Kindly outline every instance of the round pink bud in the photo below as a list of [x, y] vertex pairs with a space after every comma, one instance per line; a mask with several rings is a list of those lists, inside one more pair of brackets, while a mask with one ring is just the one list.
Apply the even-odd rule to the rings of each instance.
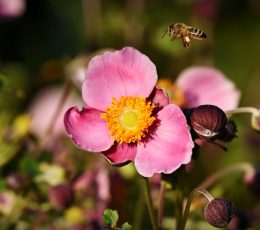
[[234, 206], [230, 201], [225, 198], [221, 197], [222, 198], [216, 198], [209, 202], [205, 208], [204, 211], [204, 217], [207, 221], [210, 224], [215, 227], [222, 228], [226, 227], [228, 225], [232, 218], [235, 212], [235, 210]]
[[67, 184], [58, 184], [60, 185], [52, 186], [49, 190], [48, 195], [50, 203], [56, 208], [61, 210], [66, 208], [72, 201], [73, 200], [73, 196], [71, 187]]
[[227, 123], [227, 118], [225, 114], [219, 107], [212, 105], [202, 105], [197, 107], [196, 107], [191, 114], [190, 119], [191, 125], [194, 131], [202, 138], [212, 138], [219, 134], [225, 127]]
[[6, 183], [7, 187], [14, 190], [18, 190], [24, 187], [28, 182], [24, 175], [20, 174], [22, 173], [16, 172], [14, 172], [9, 175], [8, 175], [6, 179]]

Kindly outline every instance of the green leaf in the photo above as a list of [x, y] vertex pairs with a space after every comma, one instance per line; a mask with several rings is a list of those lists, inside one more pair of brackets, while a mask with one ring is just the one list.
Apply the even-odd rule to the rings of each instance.
[[103, 222], [107, 225], [111, 226], [112, 228], [116, 227], [117, 222], [119, 217], [118, 214], [119, 213], [115, 210], [110, 209], [106, 209], [103, 214], [102, 216]]
[[9, 80], [6, 76], [1, 73], [0, 74], [0, 89], [4, 89], [8, 87], [10, 84], [8, 80]]
[[132, 228], [132, 226], [127, 222], [126, 222], [121, 226], [121, 230], [131, 230]]
[[5, 187], [5, 180], [2, 178], [0, 178], [0, 190], [4, 189]]
[[27, 156], [24, 156], [20, 162], [19, 167], [22, 172], [23, 172], [27, 175], [32, 177], [38, 174], [39, 172], [39, 162], [33, 157], [29, 155], [25, 155]]
[[1, 167], [6, 164], [17, 154], [20, 147], [15, 143], [10, 144], [8, 143], [9, 144], [4, 143], [0, 143], [0, 167]]

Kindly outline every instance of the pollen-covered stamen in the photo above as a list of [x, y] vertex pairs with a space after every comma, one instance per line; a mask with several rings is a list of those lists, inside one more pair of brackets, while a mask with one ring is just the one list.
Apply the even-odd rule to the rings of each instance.
[[122, 96], [118, 102], [114, 97], [110, 106], [106, 108], [105, 113], [101, 114], [101, 118], [105, 120], [107, 124], [110, 134], [117, 142], [122, 143], [134, 143], [139, 141], [145, 136], [147, 132], [149, 127], [151, 126], [155, 119], [152, 115], [152, 110], [154, 109], [155, 105], [150, 102], [147, 102], [145, 98], [140, 97], [128, 96]]
[[177, 84], [173, 84], [172, 87], [172, 102], [177, 105], [181, 107], [184, 107], [186, 103], [184, 95], [184, 93], [181, 87], [180, 88]]

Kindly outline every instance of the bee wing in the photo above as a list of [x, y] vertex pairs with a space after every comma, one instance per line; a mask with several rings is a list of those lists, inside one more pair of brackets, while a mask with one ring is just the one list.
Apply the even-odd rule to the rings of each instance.
[[192, 39], [203, 40], [205, 39], [196, 35], [191, 35], [190, 36]]

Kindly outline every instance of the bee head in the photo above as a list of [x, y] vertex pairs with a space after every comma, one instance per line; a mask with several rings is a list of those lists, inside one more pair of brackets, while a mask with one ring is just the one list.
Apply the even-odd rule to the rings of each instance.
[[174, 30], [174, 24], [171, 24], [168, 28], [168, 32], [172, 32], [170, 31]]

